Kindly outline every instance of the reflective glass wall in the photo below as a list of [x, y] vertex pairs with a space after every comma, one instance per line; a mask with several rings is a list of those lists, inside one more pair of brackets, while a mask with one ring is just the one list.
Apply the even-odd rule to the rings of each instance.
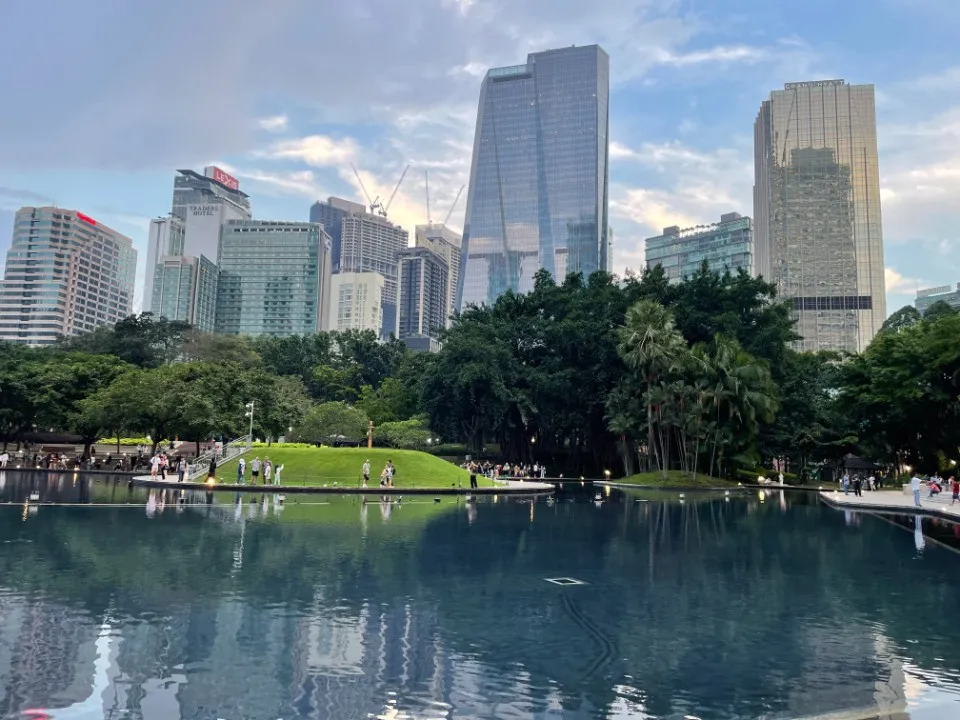
[[585, 274], [608, 268], [607, 187], [609, 58], [598, 45], [554, 50], [528, 55], [527, 64], [489, 70], [481, 89], [463, 241], [463, 269], [458, 280], [458, 307], [492, 302], [508, 289], [523, 292], [532, 289], [534, 275], [542, 267], [558, 278], [579, 270]]
[[848, 85], [842, 80], [790, 83], [763, 103], [755, 125], [755, 219], [756, 271], [776, 284], [781, 297], [792, 299], [801, 349], [860, 351], [870, 342], [886, 318], [882, 231], [874, 91], [873, 85]]

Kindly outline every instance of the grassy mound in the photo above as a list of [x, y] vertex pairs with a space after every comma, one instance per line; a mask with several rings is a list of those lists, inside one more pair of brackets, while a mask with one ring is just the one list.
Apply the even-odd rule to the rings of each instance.
[[662, 472], [652, 472], [642, 473], [613, 481], [618, 484], [663, 488], [714, 488], [737, 487], [737, 483], [698, 473], [693, 480], [686, 472], [671, 470], [666, 473], [666, 478]]
[[[363, 462], [369, 458], [371, 468], [370, 487], [378, 486], [380, 474], [389, 459], [396, 468], [394, 483], [395, 487], [446, 488], [459, 484], [469, 488], [469, 474], [466, 470], [432, 455], [420, 451], [373, 448], [287, 448], [276, 446], [267, 448], [253, 448], [244, 455], [247, 465], [247, 483], [251, 481], [250, 462], [258, 456], [262, 462], [268, 456], [275, 466], [284, 465], [280, 481], [285, 485], [320, 485], [354, 487], [360, 486]], [[237, 460], [232, 460], [217, 469], [219, 482], [235, 482]], [[492, 486], [492, 482], [478, 476], [480, 486]]]

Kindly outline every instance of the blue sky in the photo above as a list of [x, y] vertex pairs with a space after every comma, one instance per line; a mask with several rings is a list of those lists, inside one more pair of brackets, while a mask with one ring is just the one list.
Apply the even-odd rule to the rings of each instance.
[[[917, 287], [960, 283], [960, 3], [955, 0], [629, 0], [350, 0], [176, 0], [133, 2], [126, 0], [5, 0], [0, 35], [0, 250], [5, 252], [16, 207], [49, 202], [82, 210], [133, 238], [143, 255], [149, 218], [169, 212], [174, 169], [215, 163], [237, 175], [259, 219], [306, 220], [311, 201], [334, 194], [361, 200], [349, 163], [356, 163], [371, 194], [388, 195], [406, 163], [412, 167], [391, 208], [391, 218], [409, 228], [426, 219], [423, 171], [429, 171], [433, 219], [442, 219], [468, 174], [480, 80], [487, 67], [523, 63], [528, 52], [573, 44], [600, 43], [611, 56], [611, 208], [617, 271], [643, 266], [643, 239], [670, 225], [707, 224], [729, 210], [752, 215], [753, 122], [760, 102], [785, 82], [833, 78], [876, 85], [889, 313], [912, 301]], [[450, 223], [462, 224], [462, 199]]]

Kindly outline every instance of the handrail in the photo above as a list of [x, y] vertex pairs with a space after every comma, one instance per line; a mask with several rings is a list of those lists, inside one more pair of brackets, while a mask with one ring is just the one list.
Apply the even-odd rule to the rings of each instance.
[[251, 447], [252, 440], [251, 435], [247, 434], [230, 441], [223, 445], [222, 452], [215, 449], [202, 454], [189, 464], [187, 470], [187, 478], [191, 481], [205, 474], [211, 460], [216, 454], [218, 464], [224, 463], [241, 455], [248, 451]]

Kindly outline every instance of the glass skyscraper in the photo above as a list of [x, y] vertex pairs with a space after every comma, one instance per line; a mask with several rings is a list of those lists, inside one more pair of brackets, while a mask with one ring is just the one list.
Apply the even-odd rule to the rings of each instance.
[[799, 349], [862, 352], [879, 330], [886, 317], [883, 248], [874, 91], [873, 85], [850, 85], [841, 79], [824, 81], [789, 83], [762, 104], [755, 125], [755, 174], [754, 203], [755, 271], [777, 286], [780, 296], [791, 301], [801, 339]]
[[559, 279], [578, 271], [588, 274], [608, 268], [608, 125], [609, 57], [598, 45], [552, 50], [528, 55], [526, 65], [489, 69], [481, 87], [462, 249], [462, 271], [458, 280], [458, 308], [492, 302], [508, 289], [523, 292], [532, 289], [534, 273], [543, 268]]

